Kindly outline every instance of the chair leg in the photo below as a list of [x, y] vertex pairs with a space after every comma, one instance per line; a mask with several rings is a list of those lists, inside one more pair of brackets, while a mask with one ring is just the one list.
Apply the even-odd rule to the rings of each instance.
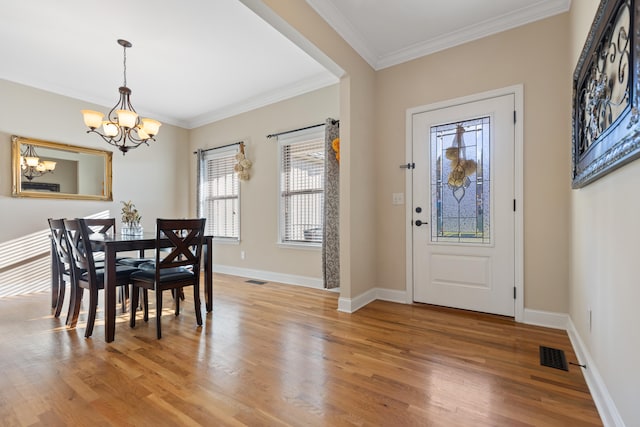
[[80, 288], [72, 284], [71, 289], [71, 295], [67, 317], [66, 323], [68, 327], [72, 328], [76, 327], [80, 311], [80, 307], [82, 302], [83, 296], [83, 288]]
[[52, 240], [51, 255], [51, 261], [52, 283], [51, 295], [52, 299], [51, 304], [52, 309], [56, 309], [59, 304], [59, 288], [61, 284], [60, 281], [60, 266], [59, 259], [56, 253], [56, 250]]
[[121, 307], [122, 313], [126, 313], [127, 311], [127, 301], [129, 298], [128, 284], [120, 287], [119, 298], [121, 302]]
[[199, 286], [195, 283], [193, 287], [194, 293], [194, 301], [195, 309], [197, 324], [201, 327], [203, 322], [202, 323], [201, 304]]
[[175, 316], [178, 316], [180, 311], [180, 299], [181, 301], [180, 295], [182, 292], [182, 288], [179, 288], [175, 289], [177, 297], [175, 299]]
[[149, 317], [148, 294], [148, 290], [146, 289], [141, 289], [143, 290], [143, 294], [144, 314], [144, 321], [148, 323]]
[[131, 328], [135, 327], [136, 318], [136, 314], [138, 306], [139, 293], [139, 289], [134, 283], [132, 286], [131, 295], [131, 299], [130, 326]]
[[97, 294], [97, 290], [89, 290], [90, 299], [89, 304], [89, 309], [86, 328], [85, 331], [85, 338], [89, 338], [92, 334], [95, 322], [96, 315], [98, 302]]
[[156, 296], [156, 323], [157, 335], [157, 339], [161, 339], [161, 324], [162, 302], [162, 291], [158, 289], [157, 288], [155, 292]]
[[52, 300], [51, 305], [52, 309], [57, 309], [57, 307], [61, 304], [59, 296], [59, 289], [61, 286], [60, 279], [57, 274], [54, 273], [51, 292]]
[[58, 293], [54, 316], [57, 318], [59, 317], [61, 313], [65, 295], [66, 289], [66, 284], [64, 280], [63, 280], [61, 276], [58, 280]]

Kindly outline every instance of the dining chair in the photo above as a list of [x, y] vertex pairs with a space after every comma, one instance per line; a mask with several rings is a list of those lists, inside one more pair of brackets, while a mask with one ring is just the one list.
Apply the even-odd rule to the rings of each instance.
[[[48, 219], [53, 247], [53, 261], [57, 275], [52, 292], [56, 293], [55, 303], [52, 308], [55, 308], [54, 316], [58, 318], [61, 313], [65, 295], [67, 282], [69, 284], [70, 294], [68, 312], [65, 324], [70, 325], [72, 321], [73, 311], [73, 304], [76, 289], [74, 285], [73, 269], [71, 268], [72, 258], [71, 249], [67, 240], [64, 225], [64, 219], [55, 219]], [[96, 268], [103, 267], [103, 261], [95, 261]], [[121, 294], [121, 298], [126, 297]], [[109, 227], [101, 229], [105, 230]]]
[[[48, 221], [51, 234], [50, 235], [52, 243], [52, 265], [57, 276], [53, 278], [52, 294], [53, 298], [53, 302], [52, 306], [55, 310], [54, 315], [56, 318], [60, 316], [68, 283], [71, 293], [73, 293], [71, 261], [71, 255], [67, 240], [66, 241], [63, 219], [57, 219], [49, 218]], [[70, 319], [68, 314], [66, 322], [68, 323]]]
[[[86, 219], [64, 219], [65, 234], [71, 250], [71, 257], [74, 279], [75, 290], [73, 302], [73, 308], [70, 327], [75, 327], [79, 316], [81, 302], [85, 288], [89, 293], [89, 307], [85, 337], [90, 337], [93, 331], [98, 303], [98, 291], [104, 288], [104, 267], [97, 269], [90, 237], [91, 232]], [[127, 287], [130, 282], [130, 275], [137, 270], [136, 267], [116, 265], [116, 286], [123, 288]], [[123, 307], [125, 302], [123, 296]]]
[[[115, 218], [85, 218], [85, 222], [91, 233], [116, 234], [116, 222]], [[143, 255], [144, 251], [141, 251], [140, 257], [131, 257], [127, 256], [123, 257], [119, 257], [115, 260], [118, 264], [136, 267], [143, 263], [153, 261], [153, 258], [144, 258]], [[122, 306], [123, 313], [126, 311], [126, 302], [129, 298], [129, 287], [122, 287], [119, 296]], [[98, 268], [103, 266], [103, 260], [96, 260]], [[94, 251], [94, 254], [102, 251]]]
[[[180, 311], [180, 300], [178, 296], [186, 286], [193, 286], [195, 312], [198, 326], [202, 325], [200, 294], [200, 271], [205, 219], [156, 219], [156, 233], [155, 262], [139, 265], [140, 270], [131, 274], [132, 296], [130, 326], [135, 328], [136, 316], [139, 294], [138, 289], [155, 291], [156, 322], [157, 338], [161, 338], [162, 295], [164, 290], [172, 290], [174, 294], [175, 308], [175, 315], [178, 316]], [[144, 320], [148, 322], [148, 297], [144, 295]]]

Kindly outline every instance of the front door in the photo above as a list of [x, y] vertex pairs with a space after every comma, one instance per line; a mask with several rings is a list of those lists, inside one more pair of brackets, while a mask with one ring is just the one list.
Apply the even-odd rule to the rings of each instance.
[[514, 316], [515, 262], [514, 131], [514, 94], [509, 94], [414, 114], [412, 118], [413, 160], [415, 167], [413, 171], [412, 195], [413, 283], [414, 301], [510, 316]]

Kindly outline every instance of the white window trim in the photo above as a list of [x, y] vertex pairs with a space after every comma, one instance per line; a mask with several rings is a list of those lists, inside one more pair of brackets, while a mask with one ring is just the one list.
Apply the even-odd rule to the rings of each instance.
[[325, 126], [321, 125], [313, 128], [298, 131], [278, 136], [278, 150], [277, 155], [278, 159], [277, 178], [277, 189], [278, 210], [277, 214], [278, 220], [278, 224], [276, 242], [277, 246], [282, 248], [307, 250], [320, 249], [323, 243], [288, 242], [282, 240], [283, 231], [282, 210], [283, 210], [280, 183], [282, 167], [282, 152], [283, 146], [295, 143], [318, 139], [324, 140], [325, 136]]
[[[204, 164], [208, 159], [226, 157], [233, 153], [234, 157], [239, 151], [239, 144], [234, 144], [227, 147], [215, 148], [204, 150], [202, 158]], [[238, 237], [213, 237], [213, 243], [230, 244], [239, 244], [241, 240], [241, 232], [242, 228], [241, 219], [241, 183], [238, 181], [238, 207], [237, 211], [238, 221]], [[204, 199], [197, 201], [200, 205], [200, 212], [204, 212]], [[206, 178], [203, 173], [200, 177], [202, 181], [201, 185], [204, 185]], [[205, 168], [203, 164], [198, 166], [202, 168], [203, 172]], [[198, 195], [199, 199], [202, 195]]]

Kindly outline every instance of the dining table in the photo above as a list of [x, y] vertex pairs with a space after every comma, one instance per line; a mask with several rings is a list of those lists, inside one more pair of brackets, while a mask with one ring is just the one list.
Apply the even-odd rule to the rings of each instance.
[[[89, 236], [93, 244], [104, 252], [105, 271], [104, 286], [104, 302], [105, 342], [113, 342], [115, 338], [116, 308], [116, 270], [117, 254], [123, 252], [138, 251], [142, 257], [146, 249], [156, 249], [156, 232], [144, 232], [134, 235], [93, 233]], [[213, 278], [212, 265], [212, 252], [213, 236], [204, 236], [203, 241], [202, 257], [204, 273], [204, 287], [207, 313], [212, 311]], [[160, 246], [167, 247], [171, 245], [170, 241], [161, 239]]]

